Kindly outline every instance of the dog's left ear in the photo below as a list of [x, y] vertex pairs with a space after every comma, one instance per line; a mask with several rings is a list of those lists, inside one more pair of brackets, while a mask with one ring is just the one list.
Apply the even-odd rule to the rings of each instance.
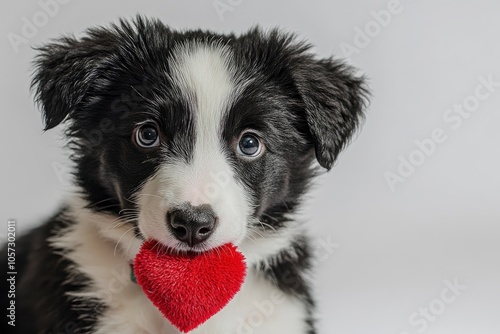
[[292, 72], [296, 86], [303, 102], [307, 123], [315, 145], [316, 158], [321, 166], [329, 170], [332, 166], [340, 152], [348, 142], [363, 115], [363, 110], [366, 104], [369, 93], [364, 83], [364, 79], [354, 75], [354, 69], [340, 61], [329, 59], [317, 60], [309, 55], [302, 55], [295, 63]]

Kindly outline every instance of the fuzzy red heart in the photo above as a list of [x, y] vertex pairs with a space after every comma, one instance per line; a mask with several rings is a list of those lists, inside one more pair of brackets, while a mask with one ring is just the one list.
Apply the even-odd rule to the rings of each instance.
[[204, 253], [194, 254], [174, 254], [169, 252], [155, 241], [151, 240], [144, 243], [134, 261], [134, 270], [137, 282], [142, 288], [146, 295], [168, 320], [181, 331], [186, 333], [196, 328], [222, 309], [234, 296], [240, 289], [246, 274], [246, 264], [243, 256], [233, 244], [227, 244]]

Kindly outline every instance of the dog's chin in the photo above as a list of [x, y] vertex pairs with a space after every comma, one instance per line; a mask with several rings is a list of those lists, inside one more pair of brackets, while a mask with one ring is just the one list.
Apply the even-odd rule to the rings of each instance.
[[174, 253], [178, 254], [182, 254], [203, 253], [209, 251], [212, 249], [222, 246], [223, 245], [214, 245], [207, 241], [193, 246], [191, 246], [183, 242], [176, 242], [174, 246], [172, 247], [173, 246], [168, 247], [169, 250]]
[[179, 241], [172, 236], [166, 236], [162, 238], [154, 237], [147, 237], [146, 240], [155, 240], [158, 244], [159, 249], [175, 254], [194, 254], [204, 253], [209, 251], [220, 247], [226, 244], [231, 243], [237, 245], [240, 243], [238, 240], [230, 240], [223, 242], [216, 242], [209, 240], [200, 243], [195, 245], [191, 246], [185, 242]]

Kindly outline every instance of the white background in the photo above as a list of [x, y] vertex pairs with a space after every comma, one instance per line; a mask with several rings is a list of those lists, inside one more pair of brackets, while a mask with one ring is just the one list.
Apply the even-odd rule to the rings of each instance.
[[[442, 118], [448, 109], [467, 100], [471, 102], [480, 76], [500, 82], [500, 5], [499, 1], [401, 0], [398, 13], [391, 16], [390, 23], [378, 30], [371, 12], [387, 9], [389, 1], [305, 1], [221, 0], [232, 8], [219, 16], [212, 0], [112, 1], [74, 0], [59, 7], [58, 12], [16, 51], [8, 40], [8, 33], [22, 35], [23, 17], [30, 21], [43, 9], [36, 1], [4, 1], [0, 14], [1, 34], [1, 109], [0, 219], [16, 218], [21, 232], [53, 213], [68, 190], [68, 165], [58, 131], [42, 133], [42, 123], [29, 91], [31, 63], [35, 53], [29, 45], [38, 45], [64, 33], [80, 33], [89, 26], [107, 23], [121, 16], [129, 17], [138, 12], [160, 18], [174, 28], [203, 28], [226, 32], [241, 32], [256, 24], [266, 27], [280, 26], [293, 31], [313, 43], [319, 56], [347, 57], [369, 77], [373, 96], [362, 131], [340, 158], [336, 167], [318, 181], [303, 215], [318, 248], [319, 262], [315, 271], [321, 334], [477, 333], [500, 333], [500, 87], [486, 99], [455, 129]], [[418, 156], [416, 141], [429, 138], [434, 130], [443, 129], [445, 138], [409, 176], [391, 190], [384, 173], [397, 173], [400, 157]], [[442, 290], [455, 279], [467, 288], [454, 301], [439, 309]], [[411, 325], [409, 316], [430, 304], [436, 314], [427, 327]], [[372, 37], [362, 45], [355, 38], [368, 26]], [[342, 43], [361, 46], [350, 56], [341, 50]], [[330, 253], [319, 247], [329, 241], [339, 245]]]

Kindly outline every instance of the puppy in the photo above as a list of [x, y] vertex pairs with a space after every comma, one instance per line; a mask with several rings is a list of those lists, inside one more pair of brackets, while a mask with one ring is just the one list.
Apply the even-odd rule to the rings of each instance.
[[131, 333], [179, 333], [145, 297], [139, 286], [130, 279], [130, 265], [144, 240], [155, 239], [175, 251], [203, 252], [230, 242], [236, 245], [246, 258], [249, 272], [241, 290], [225, 308], [191, 333], [198, 334], [274, 333], [295, 334], [315, 333], [314, 303], [306, 276], [310, 266], [310, 247], [302, 229], [294, 216], [313, 178], [323, 169], [329, 170], [355, 130], [363, 113], [367, 92], [363, 80], [355, 76], [352, 68], [337, 60], [316, 58], [309, 52], [310, 46], [279, 30], [264, 32], [257, 28], [241, 35], [224, 35], [200, 30], [174, 31], [159, 21], [139, 17], [107, 27], [92, 28], [81, 38], [63, 37], [39, 49], [32, 85], [44, 116], [46, 131], [65, 121], [77, 191], [51, 219], [17, 240], [16, 327], [4, 325], [9, 333]]

